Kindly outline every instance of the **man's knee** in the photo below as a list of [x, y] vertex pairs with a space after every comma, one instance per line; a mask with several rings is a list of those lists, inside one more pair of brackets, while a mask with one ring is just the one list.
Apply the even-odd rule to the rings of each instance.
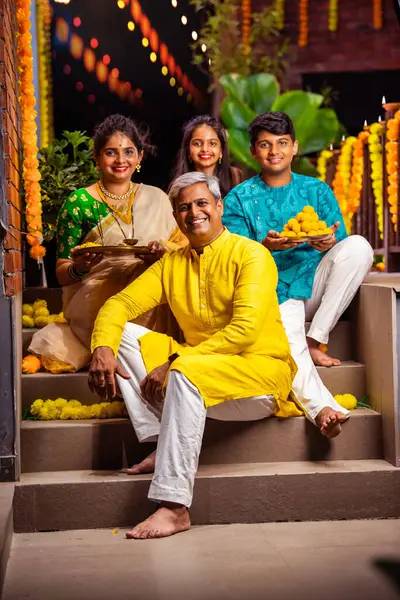
[[346, 257], [351, 260], [359, 264], [363, 264], [371, 266], [373, 262], [374, 255], [373, 250], [370, 244], [363, 236], [359, 235], [352, 235], [347, 238], [341, 242], [342, 246], [342, 250]]

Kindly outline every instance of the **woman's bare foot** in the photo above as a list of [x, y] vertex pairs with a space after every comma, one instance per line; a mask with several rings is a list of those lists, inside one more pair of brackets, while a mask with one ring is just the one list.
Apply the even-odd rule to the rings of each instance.
[[317, 366], [322, 366], [327, 367], [338, 366], [342, 363], [339, 359], [333, 358], [329, 356], [319, 348], [319, 342], [311, 338], [307, 338], [307, 341], [310, 354], [314, 364]]
[[129, 539], [148, 539], [166, 537], [189, 529], [191, 524], [188, 509], [180, 505], [170, 505], [172, 507], [162, 506], [152, 515], [147, 519], [136, 526], [125, 535]]
[[324, 407], [316, 417], [315, 421], [321, 432], [324, 436], [330, 439], [335, 437], [340, 434], [341, 430], [341, 424], [348, 420], [349, 416], [339, 411], [335, 411], [328, 407]]
[[152, 453], [139, 463], [127, 469], [127, 473], [131, 475], [142, 474], [153, 473], [155, 468], [156, 452], [155, 449]]

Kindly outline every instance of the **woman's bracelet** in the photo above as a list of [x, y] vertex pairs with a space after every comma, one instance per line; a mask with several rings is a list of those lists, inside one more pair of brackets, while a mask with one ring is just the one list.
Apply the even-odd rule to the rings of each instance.
[[74, 263], [71, 263], [68, 268], [68, 274], [71, 278], [72, 279], [76, 281], [80, 281], [81, 279], [87, 275], [87, 272], [82, 273], [76, 269]]

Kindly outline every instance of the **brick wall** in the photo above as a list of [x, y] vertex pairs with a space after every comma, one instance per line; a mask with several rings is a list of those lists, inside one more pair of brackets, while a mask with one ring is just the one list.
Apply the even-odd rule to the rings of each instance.
[[[384, 22], [382, 31], [374, 31], [372, 24], [372, 0], [348, 0], [339, 3], [339, 24], [337, 33], [330, 33], [327, 28], [329, 0], [309, 0], [309, 45], [304, 48], [297, 48], [298, 26], [298, 0], [286, 0], [286, 25], [284, 33], [293, 39], [291, 67], [285, 85], [291, 88], [301, 88], [302, 83], [301, 76], [305, 73], [383, 70], [400, 69], [400, 26], [395, 12], [393, 0], [383, 0], [384, 10]], [[257, 10], [269, 3], [265, 0], [253, 0], [253, 9]]]
[[0, 288], [0, 294], [4, 293], [8, 296], [17, 295], [22, 289], [22, 265], [21, 242], [22, 206], [20, 194], [21, 186], [21, 157], [20, 122], [17, 96], [15, 30], [15, 8], [13, 0], [0, 0], [0, 111], [1, 115], [0, 126], [0, 135], [2, 139], [0, 161], [0, 178], [4, 183], [0, 200], [3, 204], [0, 211], [6, 218], [1, 220], [8, 223], [8, 229], [3, 241], [1, 250], [2, 254], [3, 284]]

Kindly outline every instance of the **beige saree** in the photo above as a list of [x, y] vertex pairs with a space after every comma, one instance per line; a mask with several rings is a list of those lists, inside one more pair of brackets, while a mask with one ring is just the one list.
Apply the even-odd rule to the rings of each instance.
[[[41, 356], [44, 367], [52, 372], [75, 371], [86, 365], [90, 360], [90, 341], [95, 319], [100, 309], [108, 299], [123, 289], [147, 269], [149, 265], [133, 255], [118, 256], [105, 255], [100, 263], [91, 270], [81, 281], [63, 287], [63, 312], [68, 324], [52, 323], [34, 334], [28, 351]], [[137, 189], [133, 207], [134, 235], [138, 240], [138, 245], [146, 245], [151, 241], [161, 241], [172, 251], [187, 244], [187, 239], [177, 227], [168, 197], [162, 190], [151, 186], [140, 184]], [[92, 242], [107, 245], [122, 244], [124, 237], [132, 237], [132, 226], [114, 218], [112, 214], [108, 214], [99, 224], [88, 233], [81, 243]], [[134, 321], [156, 331], [174, 336], [178, 334], [177, 325], [169, 308], [165, 305], [147, 313]]]

